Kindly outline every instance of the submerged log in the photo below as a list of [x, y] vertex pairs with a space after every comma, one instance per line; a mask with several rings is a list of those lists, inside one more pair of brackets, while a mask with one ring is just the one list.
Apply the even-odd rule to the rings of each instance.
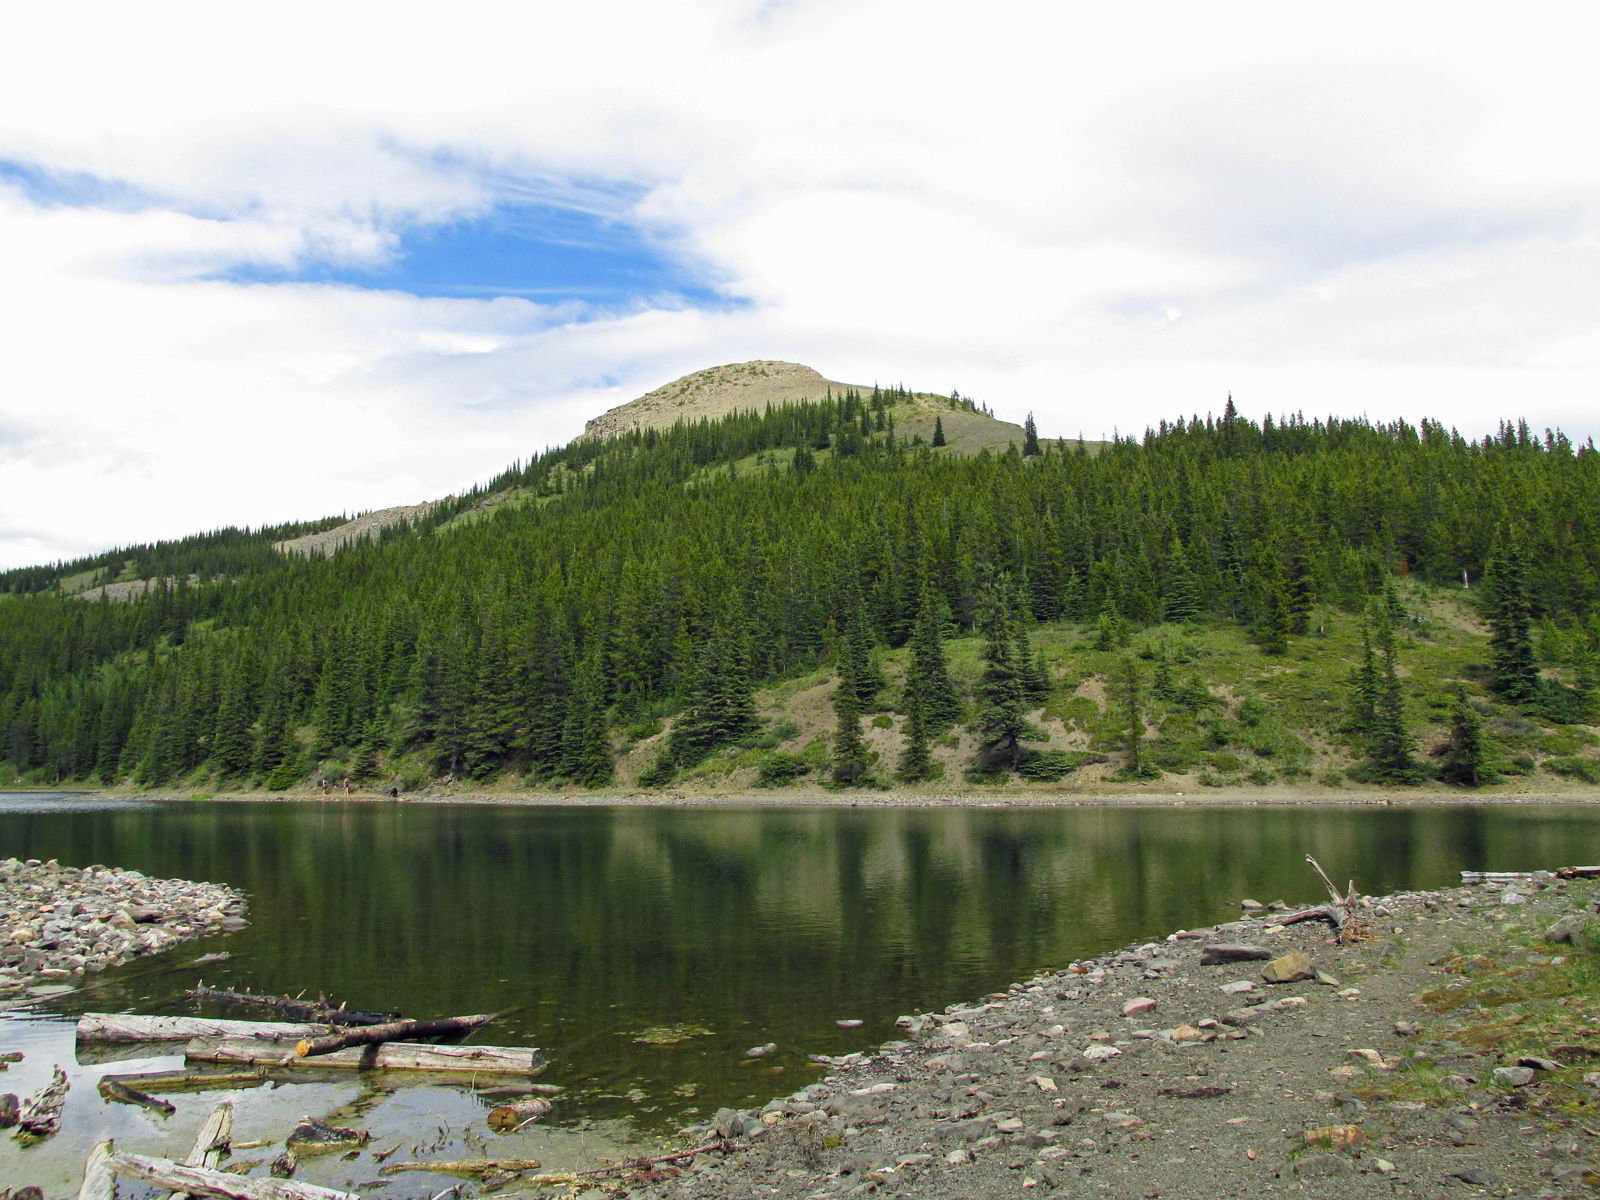
[[103, 1076], [103, 1081], [112, 1081], [148, 1093], [186, 1092], [208, 1090], [253, 1088], [267, 1082], [268, 1075], [262, 1070], [229, 1072], [166, 1071]]
[[437, 1071], [457, 1073], [536, 1075], [544, 1070], [547, 1062], [539, 1049], [484, 1046], [454, 1046], [402, 1043], [350, 1048], [310, 1058], [298, 1056], [293, 1047], [246, 1039], [201, 1038], [187, 1043], [184, 1053], [189, 1061], [245, 1063], [263, 1066], [308, 1069], [326, 1068]]
[[188, 1195], [211, 1197], [215, 1200], [360, 1200], [355, 1194], [287, 1180], [245, 1178], [228, 1173], [135, 1154], [111, 1153], [110, 1166], [117, 1175], [139, 1180]]
[[296, 1054], [304, 1057], [321, 1056], [351, 1047], [462, 1034], [481, 1027], [494, 1019], [493, 1013], [428, 1020], [407, 1020], [347, 1029], [341, 1032], [309, 1037], [296, 1043]]
[[150, 1016], [133, 1014], [84, 1013], [79, 1019], [76, 1030], [78, 1041], [97, 1043], [123, 1043], [185, 1041], [198, 1037], [247, 1037], [290, 1040], [321, 1036], [330, 1032], [330, 1023], [255, 1022], [182, 1016]]
[[124, 1103], [146, 1108], [164, 1115], [170, 1115], [177, 1110], [172, 1103], [158, 1099], [130, 1086], [113, 1076], [105, 1076], [98, 1082], [98, 1090], [101, 1096], [111, 1102]]
[[207, 987], [201, 984], [185, 992], [189, 997], [273, 1008], [295, 1019], [333, 1025], [373, 1025], [395, 1021], [402, 1017], [403, 1013], [350, 1010], [340, 1005], [330, 1005], [324, 1000], [309, 1001], [303, 997], [261, 995]]

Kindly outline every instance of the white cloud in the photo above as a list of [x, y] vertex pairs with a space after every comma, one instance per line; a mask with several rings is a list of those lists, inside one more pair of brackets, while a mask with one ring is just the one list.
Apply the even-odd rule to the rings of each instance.
[[[1591, 436], [1600, 371], [1600, 170], [1586, 151], [1600, 135], [1600, 86], [1572, 4], [1533, 5], [1513, 25], [1443, 4], [1343, 6], [1336, 14], [1271, 4], [1057, 7], [1003, 0], [984, 8], [907, 0], [621, 0], [577, 6], [316, 4], [289, 0], [266, 9], [208, 4], [37, 6], [11, 15], [0, 57], [0, 155], [37, 173], [110, 180], [127, 194], [102, 209], [0, 187], [0, 431], [0, 566], [235, 522], [254, 523], [412, 501], [462, 487], [578, 430], [585, 417], [698, 366], [756, 356], [805, 360], [835, 378], [892, 380], [977, 395], [1010, 416], [1034, 409], [1045, 432], [1098, 434], [1215, 407], [1231, 387], [1245, 410], [1431, 415], [1476, 432], [1509, 415]], [[627, 221], [738, 305], [699, 311], [679, 305], [609, 312], [516, 299], [444, 300], [334, 286], [219, 283], [235, 269], [388, 262], [408, 228], [480, 217], [500, 201], [532, 198]]]

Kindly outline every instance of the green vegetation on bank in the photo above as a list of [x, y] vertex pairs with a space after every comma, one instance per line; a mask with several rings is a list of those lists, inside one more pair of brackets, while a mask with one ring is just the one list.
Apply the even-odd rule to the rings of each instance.
[[[289, 529], [203, 538], [0, 576], [11, 595], [0, 630], [0, 761], [25, 782], [98, 781], [195, 788], [290, 787], [318, 776], [406, 788], [444, 774], [489, 785], [843, 784], [1057, 782], [1178, 776], [1201, 786], [1285, 782], [1479, 785], [1517, 775], [1600, 782], [1593, 687], [1600, 623], [1600, 456], [1517, 424], [1474, 442], [1441, 427], [1340, 420], [1193, 418], [1094, 449], [1037, 439], [1029, 420], [1022, 445], [972, 448], [985, 415], [959, 399], [940, 411], [900, 390], [880, 390], [552, 449], [407, 524], [325, 559], [278, 556], [269, 546]], [[168, 580], [126, 603], [76, 601], [61, 589], [112, 569]]]

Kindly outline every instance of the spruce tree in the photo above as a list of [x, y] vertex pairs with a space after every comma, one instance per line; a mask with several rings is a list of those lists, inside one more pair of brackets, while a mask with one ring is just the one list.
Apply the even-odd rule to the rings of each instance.
[[941, 415], [936, 415], [931, 444], [935, 448], [947, 446], [947, 442]]
[[839, 786], [853, 786], [863, 781], [868, 769], [868, 754], [861, 730], [860, 682], [853, 675], [852, 664], [846, 659], [840, 663], [842, 669], [833, 696], [836, 724], [831, 765], [832, 781]]
[[1009, 770], [1015, 770], [1020, 758], [1020, 741], [1026, 730], [1023, 666], [1016, 657], [1016, 641], [1007, 604], [1010, 589], [1006, 581], [1000, 580], [986, 588], [980, 619], [984, 641], [982, 653], [984, 668], [978, 687], [978, 708], [977, 729], [983, 739], [985, 757], [1004, 763]]
[[1451, 726], [1448, 740], [1444, 746], [1439, 776], [1446, 781], [1470, 788], [1477, 788], [1487, 781], [1488, 772], [1481, 719], [1471, 704], [1464, 689], [1458, 685], [1451, 713]]
[[1038, 456], [1041, 452], [1034, 416], [1030, 410], [1025, 419], [1024, 426], [1024, 441], [1021, 453], [1024, 458]]
[[1513, 704], [1524, 704], [1534, 699], [1538, 688], [1538, 674], [1530, 630], [1531, 608], [1526, 581], [1526, 563], [1520, 547], [1503, 534], [1501, 544], [1486, 572], [1484, 592], [1485, 613], [1490, 629], [1491, 667], [1491, 687], [1497, 694]]
[[920, 710], [925, 728], [930, 735], [938, 733], [955, 723], [961, 712], [960, 697], [949, 673], [944, 650], [943, 625], [937, 593], [925, 576], [919, 593], [916, 619], [909, 643], [910, 653], [901, 707], [908, 714]]
[[691, 766], [701, 761], [713, 750], [748, 734], [759, 728], [746, 669], [728, 631], [718, 630], [708, 637], [699, 655], [695, 672], [690, 682], [688, 706], [675, 722], [669, 742], [671, 758], [680, 767]]
[[1141, 752], [1144, 734], [1142, 682], [1136, 662], [1131, 656], [1125, 656], [1120, 663], [1118, 673], [1118, 697], [1125, 755], [1123, 775], [1129, 778], [1142, 778], [1146, 774]]
[[1382, 782], [1397, 783], [1415, 783], [1417, 768], [1412, 756], [1413, 740], [1406, 725], [1403, 695], [1397, 671], [1397, 655], [1393, 627], [1384, 620], [1378, 628], [1379, 649], [1382, 661], [1375, 708], [1373, 729], [1368, 745], [1368, 760], [1373, 776]]
[[563, 738], [562, 773], [567, 779], [586, 787], [601, 787], [613, 781], [614, 767], [607, 732], [607, 709], [602, 666], [598, 652], [585, 656], [576, 675], [575, 689]]
[[913, 704], [908, 714], [905, 733], [906, 743], [896, 770], [896, 777], [903, 782], [920, 782], [929, 779], [933, 773], [933, 761], [931, 756], [929, 735], [923, 709], [920, 704]]

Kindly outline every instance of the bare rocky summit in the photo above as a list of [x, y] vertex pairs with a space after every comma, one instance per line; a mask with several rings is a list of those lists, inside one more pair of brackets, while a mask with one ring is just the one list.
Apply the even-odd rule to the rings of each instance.
[[707, 368], [682, 377], [588, 421], [582, 437], [604, 439], [639, 430], [669, 428], [680, 420], [715, 419], [738, 411], [761, 411], [767, 406], [823, 399], [831, 388], [835, 393], [852, 388], [870, 391], [870, 387], [830, 381], [808, 366], [783, 361], [759, 360]]

